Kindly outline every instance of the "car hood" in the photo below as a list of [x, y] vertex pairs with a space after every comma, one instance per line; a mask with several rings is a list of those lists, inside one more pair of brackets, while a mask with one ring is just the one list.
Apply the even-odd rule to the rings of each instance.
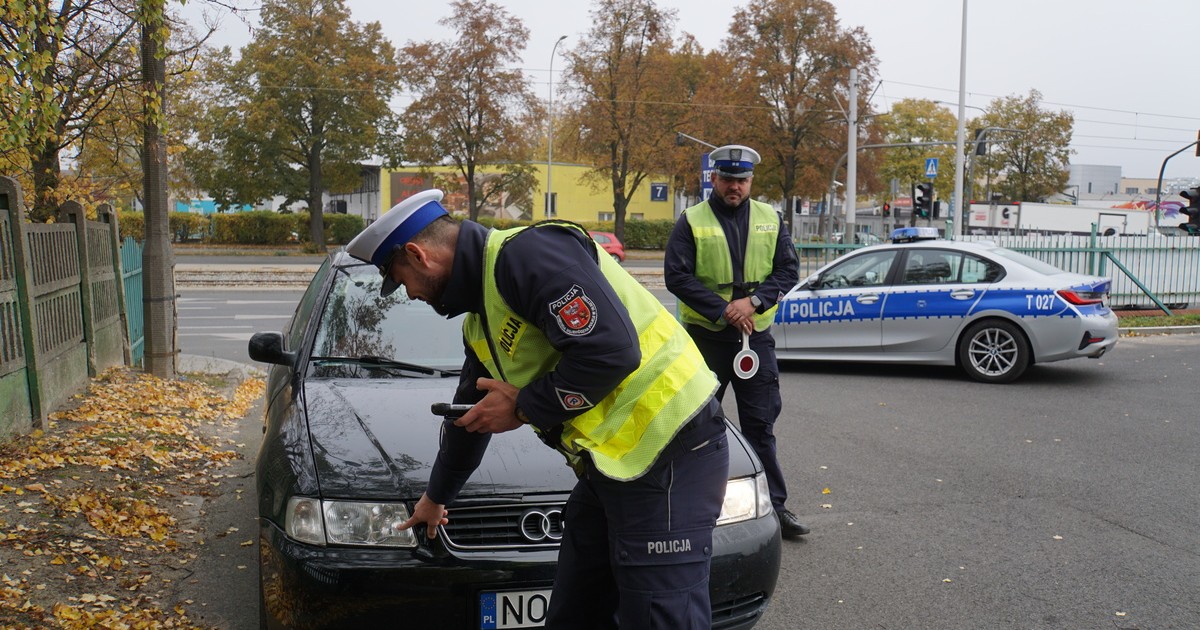
[[[414, 379], [402, 380], [332, 379], [306, 381], [303, 394], [312, 454], [321, 493], [325, 498], [370, 499], [416, 499], [424, 490], [438, 451], [441, 417], [431, 414], [431, 403], [452, 401], [456, 379]], [[544, 493], [568, 493], [576, 481], [562, 455], [541, 443], [532, 430], [521, 429], [493, 436], [481, 464], [459, 494], [460, 499], [478, 495]]]

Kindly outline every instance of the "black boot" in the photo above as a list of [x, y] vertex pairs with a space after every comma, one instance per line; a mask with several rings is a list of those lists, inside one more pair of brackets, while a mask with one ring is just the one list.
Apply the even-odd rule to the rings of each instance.
[[776, 510], [780, 524], [783, 537], [794, 538], [810, 533], [810, 528], [801, 522], [796, 515], [786, 509]]

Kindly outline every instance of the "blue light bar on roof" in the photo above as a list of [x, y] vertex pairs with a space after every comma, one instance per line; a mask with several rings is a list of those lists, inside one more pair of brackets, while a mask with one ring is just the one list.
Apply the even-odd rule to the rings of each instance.
[[906, 227], [895, 229], [891, 234], [891, 241], [895, 243], [908, 242], [919, 240], [939, 239], [939, 233], [936, 227]]

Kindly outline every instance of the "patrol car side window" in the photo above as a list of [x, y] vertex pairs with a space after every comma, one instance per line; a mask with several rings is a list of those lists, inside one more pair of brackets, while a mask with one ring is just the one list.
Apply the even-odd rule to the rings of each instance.
[[963, 255], [959, 252], [948, 250], [935, 250], [911, 249], [908, 254], [901, 283], [906, 285], [923, 284], [943, 284], [957, 282], [959, 277], [959, 273], [963, 260]]
[[896, 256], [896, 251], [884, 251], [854, 256], [830, 268], [819, 277], [816, 289], [827, 289], [847, 287], [864, 287], [881, 286], [885, 283]]
[[964, 256], [961, 283], [993, 283], [1001, 279], [1004, 275], [1004, 267], [994, 262], [968, 254]]

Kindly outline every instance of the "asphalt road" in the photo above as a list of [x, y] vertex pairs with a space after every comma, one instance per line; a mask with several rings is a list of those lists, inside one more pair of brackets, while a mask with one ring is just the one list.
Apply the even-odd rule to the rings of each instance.
[[248, 340], [254, 332], [284, 330], [304, 290], [294, 288], [280, 289], [255, 287], [217, 289], [177, 288], [177, 333], [180, 353], [220, 358], [245, 363], [251, 363], [246, 350]]
[[[780, 377], [785, 410], [776, 427], [780, 454], [791, 487], [789, 507], [813, 527], [813, 534], [784, 546], [783, 567], [773, 602], [759, 628], [1200, 628], [1200, 553], [1197, 549], [1200, 430], [1194, 392], [1200, 357], [1200, 334], [1125, 338], [1102, 360], [1078, 360], [1033, 367], [1018, 383], [1000, 386], [972, 383], [950, 368], [843, 366], [824, 364], [785, 364]], [[300, 292], [183, 290], [180, 305], [180, 341], [183, 352], [243, 357], [250, 330], [281, 329]], [[205, 621], [231, 628], [255, 628], [254, 548], [236, 546], [254, 532], [252, 504], [241, 503], [213, 511], [213, 531], [239, 526], [240, 531], [214, 543], [214, 554], [203, 559], [194, 581], [209, 609]]]
[[1125, 338], [1102, 360], [1079, 360], [1033, 367], [1019, 383], [1003, 386], [970, 383], [950, 368], [787, 366], [781, 376], [785, 411], [776, 428], [782, 462], [791, 485], [791, 507], [814, 528], [802, 542], [785, 544], [780, 586], [761, 628], [1200, 628], [1200, 554], [1197, 547], [1200, 432], [1193, 387], [1200, 364], [1200, 335]]

